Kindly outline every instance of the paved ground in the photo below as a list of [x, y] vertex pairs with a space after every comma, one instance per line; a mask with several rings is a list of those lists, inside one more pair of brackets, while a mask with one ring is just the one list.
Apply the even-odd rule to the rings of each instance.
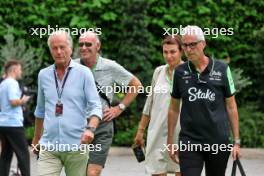
[[[106, 164], [106, 168], [104, 170], [102, 174], [102, 176], [146, 176], [144, 169], [144, 163], [138, 163], [132, 154], [132, 152], [130, 148], [121, 148], [113, 147], [110, 152], [109, 157]], [[264, 149], [242, 149], [242, 153], [243, 157], [241, 161], [245, 169], [247, 176], [260, 176], [264, 175]], [[36, 176], [36, 158], [31, 152], [31, 164], [32, 176]], [[226, 175], [231, 175], [232, 161], [230, 157], [227, 170]], [[16, 166], [16, 161], [14, 160], [12, 164], [12, 169], [14, 170]], [[65, 174], [62, 174], [62, 176], [65, 176]]]

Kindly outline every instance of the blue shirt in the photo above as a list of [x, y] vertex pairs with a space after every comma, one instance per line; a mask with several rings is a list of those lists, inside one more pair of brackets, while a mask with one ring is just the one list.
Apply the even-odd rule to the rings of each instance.
[[22, 127], [23, 125], [23, 114], [22, 107], [20, 106], [12, 106], [10, 102], [10, 100], [16, 100], [21, 98], [22, 91], [21, 93], [21, 91], [18, 83], [17, 80], [16, 80], [12, 78], [6, 78], [0, 85], [0, 107], [1, 111], [0, 112], [0, 126], [11, 127]]
[[[75, 146], [80, 143], [81, 136], [87, 124], [87, 115], [85, 110], [89, 106], [92, 110], [90, 116], [95, 115], [102, 119], [102, 109], [99, 96], [98, 94], [93, 76], [90, 70], [86, 67], [71, 61], [68, 68], [71, 68], [66, 81], [61, 98], [61, 102], [63, 105], [63, 114], [59, 116], [55, 116], [55, 107], [58, 100], [58, 96], [56, 88], [54, 73], [55, 66], [54, 64], [48, 67], [41, 70], [38, 76], [38, 91], [37, 106], [35, 112], [36, 118], [44, 118], [44, 125], [43, 134], [40, 140], [40, 144], [46, 146], [50, 144], [65, 144]], [[64, 77], [61, 82], [58, 78], [59, 87], [61, 87]], [[64, 76], [65, 78], [66, 71]]]

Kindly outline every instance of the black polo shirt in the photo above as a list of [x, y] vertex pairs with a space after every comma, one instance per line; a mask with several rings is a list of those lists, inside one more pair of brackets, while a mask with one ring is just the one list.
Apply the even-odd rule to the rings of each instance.
[[225, 98], [230, 97], [235, 94], [235, 89], [230, 69], [227, 64], [217, 60], [209, 58], [209, 64], [202, 73], [197, 72], [192, 62], [188, 61], [176, 68], [174, 74], [173, 87], [171, 95], [177, 99], [182, 99], [182, 105], [180, 117], [181, 129], [180, 136], [180, 140], [189, 141], [192, 143], [211, 144], [219, 143], [228, 143], [229, 129], [228, 116], [225, 104]]

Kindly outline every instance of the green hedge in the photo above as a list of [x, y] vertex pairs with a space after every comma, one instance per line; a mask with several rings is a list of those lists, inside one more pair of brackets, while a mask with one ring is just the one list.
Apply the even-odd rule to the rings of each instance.
[[[205, 1], [187, 0], [183, 1], [135, 0], [70, 0], [66, 1], [62, 0], [48, 0], [44, 1], [30, 0], [11, 0], [9, 1], [0, 1], [0, 41], [2, 46], [6, 44], [4, 36], [8, 33], [14, 35], [14, 42], [24, 38], [25, 45], [38, 53], [40, 53], [32, 59], [41, 66], [35, 65], [33, 70], [41, 68], [53, 62], [52, 61], [46, 42], [47, 36], [41, 38], [30, 35], [32, 27], [54, 27], [85, 28], [101, 28], [102, 54], [106, 57], [116, 60], [133, 73], [138, 76], [144, 85], [149, 85], [154, 68], [164, 63], [161, 51], [161, 40], [165, 31], [163, 28], [180, 28], [181, 25], [196, 24], [203, 28], [233, 28], [234, 35], [226, 36], [220, 36], [215, 39], [213, 35], [206, 37], [208, 47], [205, 52], [209, 55], [221, 59], [230, 58], [230, 64], [231, 68], [238, 68], [244, 71], [242, 77], [248, 77], [252, 83], [237, 94], [238, 105], [243, 108], [247, 108], [245, 102], [256, 102], [257, 110], [264, 113], [264, 74], [263, 43], [264, 19], [263, 15], [264, 1], [254, 0], [249, 1], [245, 0], [240, 1], [228, 0], [215, 1], [209, 0]], [[141, 94], [123, 116], [130, 122], [124, 125], [121, 121], [117, 121], [117, 127], [122, 131], [131, 130], [134, 125], [138, 122], [146, 96]], [[30, 84], [31, 87], [36, 87], [37, 70], [31, 76], [26, 78], [25, 82]], [[2, 65], [6, 57], [0, 57], [0, 64]], [[77, 42], [78, 36], [74, 36], [75, 48]], [[252, 145], [247, 143], [248, 146]]]
[[241, 138], [242, 146], [249, 147], [264, 147], [264, 113], [260, 112], [256, 106], [257, 105], [251, 104], [249, 104], [239, 108], [240, 120], [240, 134]]

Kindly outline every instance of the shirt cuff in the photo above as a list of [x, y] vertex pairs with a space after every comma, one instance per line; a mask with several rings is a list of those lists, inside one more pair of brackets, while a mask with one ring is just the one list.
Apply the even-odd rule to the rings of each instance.
[[36, 118], [38, 118], [43, 119], [45, 117], [45, 113], [40, 112], [36, 110], [34, 113], [35, 117]]
[[101, 109], [99, 110], [94, 110], [90, 112], [88, 117], [86, 118], [88, 119], [92, 117], [93, 116], [97, 116], [101, 121], [103, 116], [102, 114], [102, 110]]

